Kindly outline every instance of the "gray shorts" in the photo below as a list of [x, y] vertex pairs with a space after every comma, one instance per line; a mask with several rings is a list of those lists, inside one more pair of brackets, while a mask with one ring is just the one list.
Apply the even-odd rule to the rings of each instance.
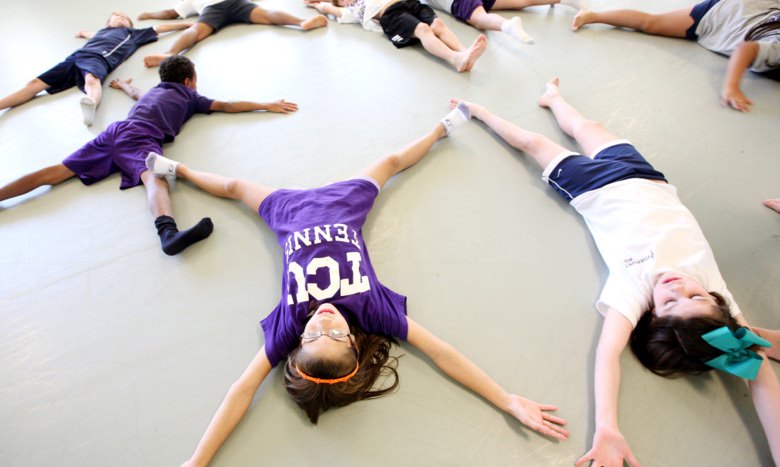
[[228, 25], [236, 23], [250, 23], [251, 12], [259, 6], [248, 0], [224, 0], [220, 2], [206, 7], [201, 15], [197, 18], [196, 22], [203, 23], [211, 27], [216, 31]]

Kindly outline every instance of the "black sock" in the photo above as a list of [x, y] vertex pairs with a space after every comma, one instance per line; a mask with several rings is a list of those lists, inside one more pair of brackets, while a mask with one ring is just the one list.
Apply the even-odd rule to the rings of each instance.
[[175, 221], [171, 216], [159, 216], [155, 221], [155, 226], [161, 239], [162, 249], [167, 255], [176, 255], [191, 245], [208, 237], [213, 232], [213, 225], [211, 219], [207, 217], [202, 219], [195, 225], [189, 229], [180, 232], [177, 228]]

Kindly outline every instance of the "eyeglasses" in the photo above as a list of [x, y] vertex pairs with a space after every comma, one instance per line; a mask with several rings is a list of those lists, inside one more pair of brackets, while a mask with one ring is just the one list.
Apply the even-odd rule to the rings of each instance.
[[339, 341], [346, 341], [351, 335], [349, 332], [343, 329], [334, 328], [324, 332], [321, 330], [317, 330], [309, 332], [305, 332], [300, 336], [302, 340], [306, 342], [310, 342], [316, 340], [324, 335], [334, 340]]

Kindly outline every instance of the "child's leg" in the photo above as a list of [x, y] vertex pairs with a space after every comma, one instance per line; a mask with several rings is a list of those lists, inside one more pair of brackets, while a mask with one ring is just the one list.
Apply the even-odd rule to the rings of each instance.
[[80, 100], [80, 104], [83, 117], [83, 121], [86, 126], [90, 126], [93, 124], [95, 115], [96, 107], [99, 105], [102, 98], [102, 84], [101, 80], [91, 73], [85, 73], [84, 78], [85, 83], [84, 86], [86, 96]]
[[445, 23], [441, 19], [437, 17], [431, 23], [430, 27], [435, 35], [448, 47], [452, 50], [460, 52], [466, 49], [451, 29], [447, 27]]
[[487, 30], [500, 31], [502, 26], [507, 20], [507, 19], [495, 14], [487, 12], [484, 7], [481, 6], [476, 8], [467, 21], [467, 23], [482, 30]]
[[241, 179], [231, 178], [206, 172], [195, 171], [180, 163], [151, 152], [146, 160], [146, 164], [150, 171], [160, 175], [173, 175], [189, 181], [210, 194], [220, 197], [239, 200], [256, 212], [264, 199], [276, 189], [264, 185]]
[[437, 123], [429, 132], [414, 141], [399, 151], [393, 153], [382, 157], [359, 173], [361, 174], [370, 177], [383, 187], [389, 178], [398, 173], [415, 164], [428, 154], [433, 145], [440, 139], [446, 135], [445, 126], [441, 123]]
[[213, 225], [210, 218], [203, 218], [191, 228], [183, 231], [179, 231], [172, 216], [172, 210], [167, 181], [163, 178], [155, 176], [151, 171], [146, 171], [141, 174], [141, 179], [147, 191], [147, 199], [149, 207], [155, 219], [155, 225], [161, 240], [161, 245], [164, 252], [169, 255], [176, 255], [188, 247], [208, 237], [213, 232]]
[[564, 132], [577, 140], [583, 149], [584, 154], [590, 157], [595, 156], [595, 151], [606, 144], [621, 139], [606, 130], [601, 124], [595, 121], [586, 119], [563, 98], [559, 90], [559, 78], [554, 78], [547, 83], [546, 92], [539, 98], [539, 105], [551, 109], [559, 125]]
[[57, 185], [75, 176], [75, 173], [70, 170], [63, 164], [58, 164], [37, 171], [24, 176], [0, 188], [0, 201], [8, 199], [25, 194], [41, 186], [48, 185]]
[[752, 329], [757, 332], [760, 336], [768, 341], [772, 344], [772, 347], [765, 349], [767, 356], [777, 361], [780, 361], [780, 330], [772, 330], [761, 328], [753, 327]]
[[38, 78], [35, 78], [26, 84], [25, 87], [1, 99], [0, 100], [0, 110], [2, 110], [10, 107], [14, 107], [32, 100], [38, 93], [50, 87], [50, 86]]
[[483, 34], [478, 37], [469, 49], [462, 51], [454, 51], [438, 38], [430, 26], [422, 22], [417, 25], [414, 31], [414, 36], [420, 40], [425, 50], [433, 55], [446, 61], [452, 65], [459, 72], [470, 71], [476, 61], [482, 54], [486, 47], [486, 38]]
[[779, 213], [780, 213], [780, 199], [768, 199], [763, 201], [763, 204], [767, 207]]
[[309, 30], [327, 26], [327, 17], [320, 15], [304, 20], [302, 20], [294, 16], [284, 12], [272, 10], [267, 10], [257, 7], [252, 10], [250, 17], [251, 23], [255, 24], [278, 25], [285, 25], [298, 26], [305, 30]]
[[644, 33], [677, 38], [686, 38], [686, 31], [693, 25], [694, 19], [690, 16], [693, 6], [660, 14], [651, 14], [635, 10], [616, 10], [597, 12], [586, 10], [580, 11], [575, 17], [572, 24], [572, 30], [576, 31], [581, 27], [588, 24], [601, 23], [619, 27], [630, 28]]
[[493, 114], [486, 108], [476, 104], [456, 99], [451, 100], [452, 107], [462, 103], [467, 106], [472, 116], [484, 122], [497, 134], [509, 144], [529, 155], [535, 160], [542, 169], [546, 167], [560, 154], [568, 151], [568, 150], [540, 134], [528, 131]]
[[177, 39], [167, 52], [162, 54], [151, 54], [144, 57], [144, 65], [147, 67], [154, 67], [159, 65], [163, 60], [169, 56], [174, 55], [191, 48], [197, 43], [214, 33], [214, 28], [204, 23], [197, 22], [178, 35]]
[[520, 10], [530, 6], [547, 5], [552, 5], [562, 3], [561, 0], [497, 0], [492, 7], [492, 10]]

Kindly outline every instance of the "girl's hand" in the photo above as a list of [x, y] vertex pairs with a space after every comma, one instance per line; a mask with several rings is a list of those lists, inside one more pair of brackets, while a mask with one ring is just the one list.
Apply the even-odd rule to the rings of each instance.
[[723, 88], [721, 95], [721, 104], [743, 112], [749, 111], [752, 104], [752, 101], [738, 88]]
[[558, 410], [557, 406], [540, 404], [517, 395], [510, 395], [509, 407], [507, 411], [525, 425], [534, 430], [540, 433], [554, 438], [560, 440], [567, 440], [569, 433], [563, 426], [567, 424], [567, 421], [548, 412]]
[[109, 84], [110, 87], [114, 89], [122, 89], [122, 84], [129, 85], [132, 83], [132, 78], [131, 78], [124, 80], [120, 79], [116, 78], [118, 79], [112, 79]]
[[608, 467], [623, 467], [625, 461], [632, 467], [640, 467], [640, 463], [635, 457], [622, 434], [618, 430], [601, 429], [597, 429], [594, 437], [592, 449], [578, 460], [575, 465], [578, 467], [592, 460], [592, 465]]
[[267, 107], [267, 111], [272, 112], [281, 113], [285, 113], [285, 114], [297, 111], [299, 107], [295, 103], [284, 101], [286, 100], [282, 99], [269, 104]]

